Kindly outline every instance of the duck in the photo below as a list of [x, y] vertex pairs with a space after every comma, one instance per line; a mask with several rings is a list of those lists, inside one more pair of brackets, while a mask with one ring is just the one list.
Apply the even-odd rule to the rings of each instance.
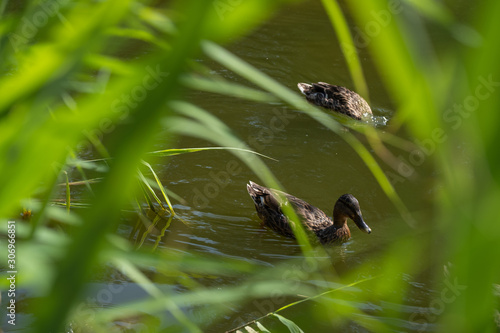
[[348, 116], [355, 119], [360, 120], [365, 116], [372, 115], [372, 111], [368, 103], [357, 93], [343, 86], [333, 85], [323, 82], [309, 84], [305, 83], [297, 83], [300, 92], [305, 95], [307, 100], [312, 103]]
[[261, 220], [263, 225], [280, 234], [286, 237], [295, 239], [292, 227], [293, 223], [282, 211], [281, 206], [291, 204], [302, 223], [307, 229], [314, 233], [321, 244], [343, 243], [350, 239], [351, 236], [347, 221], [349, 219], [353, 220], [357, 227], [364, 232], [370, 234], [371, 230], [369, 226], [364, 221], [358, 200], [352, 194], [344, 194], [336, 201], [333, 211], [333, 220], [328, 217], [322, 210], [310, 204], [305, 201], [287, 193], [273, 189], [266, 188], [251, 181], [247, 185], [247, 190], [254, 203], [258, 215]]

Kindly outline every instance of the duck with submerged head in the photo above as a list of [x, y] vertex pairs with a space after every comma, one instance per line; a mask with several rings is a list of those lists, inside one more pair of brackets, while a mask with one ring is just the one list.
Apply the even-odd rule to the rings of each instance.
[[328, 217], [323, 211], [296, 197], [286, 193], [276, 190], [267, 188], [250, 181], [247, 185], [247, 190], [254, 202], [259, 217], [265, 226], [287, 237], [295, 238], [291, 226], [291, 222], [281, 209], [282, 205], [291, 204], [301, 221], [310, 231], [314, 232], [322, 245], [337, 242], [346, 242], [350, 237], [350, 231], [347, 225], [347, 218], [352, 219], [359, 229], [367, 233], [371, 233], [371, 230], [364, 221], [362, 215], [357, 199], [350, 194], [344, 194], [337, 201], [334, 207], [333, 214], [333, 220]]
[[366, 101], [358, 94], [342, 86], [333, 85], [323, 82], [309, 84], [305, 83], [298, 83], [298, 87], [302, 93], [306, 96], [306, 99], [312, 103], [343, 114], [361, 121], [364, 115], [372, 115], [372, 110]]

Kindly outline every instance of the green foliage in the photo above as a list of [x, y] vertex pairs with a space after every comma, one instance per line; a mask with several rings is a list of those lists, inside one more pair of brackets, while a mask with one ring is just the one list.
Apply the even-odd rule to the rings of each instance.
[[[241, 304], [280, 292], [289, 304], [253, 320], [266, 319], [265, 325], [255, 322], [260, 331], [271, 331], [269, 317], [274, 316], [292, 332], [302, 332], [295, 318], [276, 314], [282, 310], [305, 306], [312, 299], [329, 315], [334, 312], [339, 323], [354, 322], [367, 329], [377, 331], [390, 330], [387, 318], [371, 314], [360, 306], [383, 294], [398, 317], [406, 312], [402, 294], [392, 291], [406, 288], [389, 278], [401, 275], [433, 274], [438, 286], [459, 282], [455, 301], [448, 303], [437, 320], [443, 331], [485, 332], [498, 330], [493, 317], [499, 302], [492, 289], [500, 283], [499, 249], [500, 225], [494, 221], [500, 196], [499, 140], [500, 97], [498, 93], [500, 48], [496, 35], [500, 28], [500, 3], [492, 0], [478, 1], [478, 15], [468, 23], [460, 22], [444, 4], [428, 1], [398, 1], [405, 15], [394, 15], [367, 46], [397, 111], [386, 132], [339, 119], [310, 105], [299, 95], [218, 45], [243, 36], [279, 9], [296, 1], [245, 0], [237, 5], [224, 1], [174, 1], [163, 4], [120, 0], [63, 2], [50, 0], [44, 4], [36, 0], [19, 5], [5, 0], [0, 6], [1, 69], [0, 92], [0, 217], [4, 224], [24, 210], [25, 220], [17, 221], [18, 289], [28, 290], [33, 299], [28, 310], [34, 316], [31, 332], [62, 332], [71, 322], [81, 331], [103, 331], [124, 317], [169, 313], [174, 318], [168, 329], [202, 333], [207, 317], [223, 318], [229, 311], [225, 304]], [[187, 90], [198, 90], [264, 103], [282, 102], [307, 115], [343, 139], [358, 154], [414, 234], [400, 235], [370, 264], [362, 265], [341, 278], [334, 271], [323, 248], [313, 248], [299, 222], [295, 231], [305, 258], [264, 270], [253, 263], [235, 259], [220, 260], [187, 252], [162, 250], [157, 247], [169, 226], [179, 221], [172, 204], [177, 198], [162, 182], [150, 159], [199, 152], [207, 154], [223, 148], [238, 158], [269, 187], [283, 188], [264, 161], [220, 119], [184, 98]], [[434, 210], [433, 214], [411, 214], [379, 164], [389, 161], [390, 149], [416, 149], [397, 135], [403, 126], [419, 142], [435, 141], [435, 136], [445, 137], [428, 157], [435, 169], [436, 191], [430, 195]], [[357, 90], [365, 97], [369, 93], [346, 12], [362, 27], [373, 20], [372, 14], [387, 11], [395, 2], [366, 0], [346, 2], [345, 9], [334, 1], [322, 2], [336, 32]], [[112, 308], [100, 309], [82, 305], [82, 295], [93, 273], [103, 267], [110, 267], [144, 290], [149, 297]], [[201, 148], [169, 148], [151, 152], [155, 136], [162, 129], [171, 136], [184, 135], [201, 139], [217, 146]], [[254, 88], [212, 77], [193, 60], [205, 56], [253, 84]], [[123, 212], [132, 205], [138, 219], [132, 242], [116, 234]], [[224, 288], [203, 286], [196, 278], [210, 279], [214, 274], [227, 276], [239, 282]], [[183, 287], [183, 292], [162, 289], [145, 273], [152, 267], [162, 277]], [[451, 43], [437, 47], [426, 29], [429, 24], [450, 36]], [[473, 111], [449, 112], [451, 103], [466, 104], [470, 99], [479, 100]], [[310, 266], [309, 279], [285, 280], [281, 276], [302, 273], [303, 262]], [[123, 59], [121, 50], [131, 44], [139, 46], [132, 59]], [[156, 227], [161, 230], [150, 250], [142, 245]], [[134, 90], [143, 92], [145, 98], [132, 102], [122, 98]], [[36, 14], [45, 13], [46, 23], [36, 25], [31, 21]], [[199, 319], [186, 313], [186, 307], [201, 308]], [[153, 318], [145, 319], [151, 333], [158, 327]], [[82, 184], [83, 194], [76, 200], [72, 190]], [[372, 274], [374, 265], [384, 277], [363, 278]], [[354, 131], [366, 134], [371, 151], [362, 140]], [[284, 213], [297, 220], [292, 208]], [[2, 237], [0, 247], [7, 248], [6, 238]], [[155, 213], [149, 216], [145, 204]], [[0, 286], [8, 287], [5, 277]], [[308, 296], [297, 301], [298, 294]]]

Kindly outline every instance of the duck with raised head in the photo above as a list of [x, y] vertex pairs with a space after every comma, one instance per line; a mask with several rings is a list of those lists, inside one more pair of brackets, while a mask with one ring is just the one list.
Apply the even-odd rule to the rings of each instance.
[[309, 84], [305, 83], [298, 83], [299, 90], [305, 95], [307, 100], [314, 104], [321, 106], [346, 115], [355, 119], [360, 120], [366, 115], [372, 115], [372, 110], [368, 104], [360, 95], [349, 89], [342, 86], [333, 85], [323, 82]]
[[308, 229], [314, 233], [322, 244], [330, 244], [336, 242], [346, 242], [350, 237], [350, 231], [347, 225], [347, 219], [352, 219], [359, 229], [367, 233], [371, 233], [369, 226], [364, 222], [358, 201], [352, 194], [345, 194], [340, 197], [335, 204], [333, 212], [333, 220], [328, 217], [323, 211], [296, 197], [286, 193], [259, 185], [251, 181], [247, 185], [247, 190], [249, 194], [254, 202], [257, 213], [263, 224], [276, 232], [290, 238], [295, 238], [291, 226], [291, 222], [288, 218], [282, 211], [281, 207], [286, 204], [290, 203], [294, 209], [302, 223]]

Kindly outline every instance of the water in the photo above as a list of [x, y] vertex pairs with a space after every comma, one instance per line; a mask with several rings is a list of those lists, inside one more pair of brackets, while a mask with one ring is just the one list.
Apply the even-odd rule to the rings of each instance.
[[[411, 229], [404, 223], [368, 169], [352, 148], [338, 136], [307, 116], [282, 104], [263, 104], [194, 91], [189, 96], [190, 101], [216, 115], [255, 150], [278, 161], [265, 160], [267, 164], [285, 187], [286, 191], [307, 201], [331, 215], [335, 201], [343, 193], [352, 193], [359, 200], [365, 220], [373, 232], [369, 235], [362, 233], [350, 221], [352, 239], [343, 245], [330, 247], [328, 251], [335, 268], [340, 274], [347, 274], [362, 264], [369, 263], [401, 234], [410, 233]], [[178, 156], [160, 160], [154, 167], [167, 187], [184, 200], [173, 207], [187, 225], [175, 218], [163, 237], [161, 231], [164, 221], [144, 241], [145, 246], [153, 246], [159, 239], [158, 248], [178, 252], [198, 253], [217, 259], [235, 259], [255, 264], [263, 269], [274, 267], [288, 260], [292, 262], [302, 257], [300, 249], [294, 241], [262, 228], [246, 188], [248, 179], [260, 183], [259, 176], [252, 173], [246, 166], [230, 153], [225, 151], [211, 151]], [[298, 92], [296, 83], [322, 81], [353, 88], [348, 70], [331, 25], [318, 1], [285, 8], [267, 23], [248, 36], [228, 46], [229, 50], [290, 89]], [[429, 283], [408, 275], [390, 277], [398, 281], [402, 289], [409, 287], [410, 292], [403, 297], [407, 306], [390, 315], [395, 305], [388, 302], [358, 303], [365, 316], [382, 317], [394, 331], [429, 330], [432, 326], [418, 326], [410, 321], [411, 315], [423, 310], [422, 305], [437, 292], [428, 288]], [[88, 295], [104, 307], [149, 297], [140, 287], [111, 270], [89, 285]], [[370, 103], [374, 112], [374, 123], [382, 131], [394, 114], [393, 105], [387, 97], [365, 48], [360, 54], [370, 93]], [[221, 320], [210, 320], [207, 332], [219, 332], [233, 328], [241, 317], [249, 321], [264, 311], [270, 311], [297, 299], [289, 298], [269, 308], [269, 303], [251, 303], [241, 306], [232, 304], [230, 313]], [[396, 188], [411, 210], [426, 210], [425, 194], [432, 189], [432, 184], [427, 181], [395, 183]], [[302, 320], [304, 308], [292, 309], [286, 315], [297, 322], [305, 331], [331, 332], [331, 323], [318, 320], [309, 322]], [[247, 84], [245, 80], [206, 59], [199, 59], [228, 81]], [[211, 287], [222, 287], [239, 282], [222, 276], [201, 277], [198, 282]], [[178, 138], [174, 147], [203, 147], [210, 144], [198, 139]], [[183, 286], [153, 278], [158, 288], [181, 293]], [[119, 227], [119, 233], [127, 238], [131, 232], [136, 219], [132, 218]], [[166, 326], [173, 318], [165, 313], [152, 319], [159, 328]], [[353, 323], [339, 327], [339, 331], [364, 332], [365, 328]], [[422, 180], [428, 180], [427, 169], [422, 167], [419, 171]], [[273, 332], [287, 329], [276, 323], [271, 327]], [[196, 309], [186, 308], [185, 312], [196, 318]], [[159, 139], [155, 149], [169, 148]], [[274, 123], [277, 114], [283, 120], [278, 124]], [[315, 312], [317, 306], [311, 305], [307, 311]], [[356, 302], [356, 291], [350, 297]], [[227, 176], [228, 167], [234, 175]], [[391, 169], [380, 161], [385, 170]], [[148, 274], [155, 275], [152, 267]], [[311, 279], [311, 285], [319, 282]]]

